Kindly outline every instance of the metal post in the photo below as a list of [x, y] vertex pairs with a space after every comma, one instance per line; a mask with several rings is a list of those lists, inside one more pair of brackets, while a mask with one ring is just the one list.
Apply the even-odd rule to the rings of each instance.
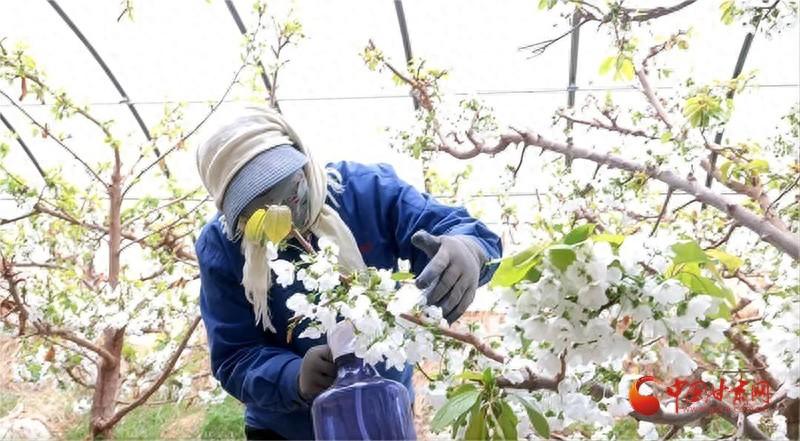
[[572, 23], [573, 29], [571, 33], [570, 61], [569, 68], [569, 73], [568, 96], [567, 104], [569, 108], [574, 107], [577, 88], [576, 82], [579, 42], [579, 38], [580, 28], [579, 24], [581, 19], [581, 13], [577, 9], [573, 15]]
[[[755, 36], [754, 31], [747, 34], [744, 39], [737, 60], [732, 77], [732, 79], [738, 78], [742, 71], [754, 37]], [[717, 152], [712, 152], [709, 159], [710, 165], [710, 169], [707, 175], [705, 184], [708, 188], [711, 186], [713, 177], [712, 173], [716, 165], [718, 155]], [[724, 133], [724, 128], [721, 128], [716, 134], [714, 140], [715, 144], [721, 144]], [[734, 90], [729, 90], [726, 95], [727, 100], [733, 98], [734, 94]]]
[[[410, 41], [403, 7], [402, 0], [394, 0], [394, 4], [404, 49], [405, 57], [407, 65], [413, 59]], [[415, 111], [419, 109], [419, 104], [416, 97], [412, 96]]]
[[27, 145], [16, 131], [9, 121], [6, 119], [2, 113], [0, 113], [0, 120], [13, 135], [25, 152], [34, 165], [41, 177], [46, 181], [46, 175], [42, 168], [36, 159]]

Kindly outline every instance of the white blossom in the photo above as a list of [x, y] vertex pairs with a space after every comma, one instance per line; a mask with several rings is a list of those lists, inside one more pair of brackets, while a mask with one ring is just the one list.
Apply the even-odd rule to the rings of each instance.
[[295, 274], [294, 269], [294, 264], [285, 260], [279, 259], [270, 262], [270, 267], [277, 277], [277, 283], [284, 288], [294, 283]]
[[675, 304], [683, 300], [687, 294], [688, 290], [676, 280], [670, 279], [657, 286], [650, 294], [655, 301], [663, 305]]
[[681, 377], [690, 375], [697, 367], [697, 365], [682, 349], [671, 347], [665, 347], [661, 349], [661, 355], [663, 362], [673, 375]]
[[314, 307], [308, 300], [307, 295], [300, 293], [296, 293], [287, 299], [286, 304], [287, 308], [295, 312], [295, 316], [300, 316], [309, 317], [313, 316]]
[[691, 338], [690, 342], [694, 344], [702, 344], [703, 340], [707, 339], [712, 343], [719, 343], [725, 339], [724, 332], [731, 326], [726, 320], [719, 318], [712, 320], [707, 328], [701, 328], [695, 332], [694, 336]]

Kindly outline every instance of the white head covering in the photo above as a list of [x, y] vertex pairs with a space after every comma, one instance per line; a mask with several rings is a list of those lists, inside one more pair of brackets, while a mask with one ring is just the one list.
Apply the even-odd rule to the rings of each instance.
[[[317, 237], [327, 237], [340, 248], [339, 262], [346, 271], [356, 271], [366, 267], [353, 235], [336, 211], [325, 203], [328, 192], [328, 177], [325, 169], [315, 162], [313, 156], [281, 114], [271, 108], [261, 107], [243, 107], [217, 116], [220, 124], [197, 149], [197, 167], [204, 185], [212, 196], [218, 209], [222, 208], [222, 202], [227, 186], [239, 170], [251, 159], [261, 153], [278, 145], [291, 144], [309, 158], [303, 169], [308, 183], [309, 215], [305, 225], [298, 226], [301, 231], [310, 231]], [[242, 249], [245, 259], [242, 282], [247, 299], [253, 304], [257, 323], [261, 321], [264, 328], [276, 332], [271, 322], [268, 304], [268, 293], [271, 286], [271, 271], [266, 248], [242, 239]], [[233, 219], [224, 219], [224, 222], [239, 222]]]

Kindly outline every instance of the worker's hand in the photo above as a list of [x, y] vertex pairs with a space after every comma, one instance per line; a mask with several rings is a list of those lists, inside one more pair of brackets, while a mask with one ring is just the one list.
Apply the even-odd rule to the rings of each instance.
[[412, 244], [426, 253], [431, 260], [416, 279], [416, 286], [421, 289], [429, 288], [427, 296], [427, 304], [441, 307], [443, 315], [450, 324], [461, 316], [472, 302], [477, 288], [481, 269], [487, 261], [484, 251], [477, 242], [468, 236], [458, 235], [450, 235], [434, 236], [421, 229], [413, 235], [411, 239]]
[[334, 363], [331, 351], [328, 345], [319, 345], [311, 348], [307, 351], [303, 358], [298, 379], [300, 397], [309, 402], [310, 402], [322, 392], [332, 385], [336, 377], [337, 371], [336, 367]]

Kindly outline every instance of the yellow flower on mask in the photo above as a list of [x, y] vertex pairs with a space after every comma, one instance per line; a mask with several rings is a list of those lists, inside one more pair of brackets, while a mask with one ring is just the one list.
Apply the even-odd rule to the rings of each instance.
[[286, 206], [280, 205], [273, 205], [263, 209], [259, 209], [254, 212], [247, 221], [245, 226], [244, 237], [246, 240], [263, 245], [268, 241], [278, 245], [291, 232], [292, 224], [292, 217], [290, 209]]

